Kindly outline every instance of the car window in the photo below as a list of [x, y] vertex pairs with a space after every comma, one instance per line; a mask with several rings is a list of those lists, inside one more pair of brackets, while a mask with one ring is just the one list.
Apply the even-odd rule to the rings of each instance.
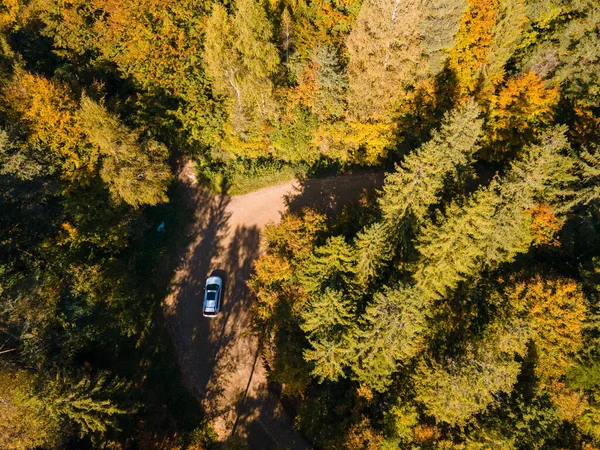
[[206, 289], [209, 291], [217, 291], [219, 288], [220, 287], [216, 284], [210, 284], [206, 286]]
[[216, 292], [212, 291], [208, 291], [210, 292], [207, 292], [207, 297], [206, 295], [207, 300], [211, 301], [216, 299]]

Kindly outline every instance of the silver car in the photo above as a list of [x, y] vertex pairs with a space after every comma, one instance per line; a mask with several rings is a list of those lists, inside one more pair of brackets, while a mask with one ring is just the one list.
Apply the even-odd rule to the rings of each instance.
[[222, 288], [223, 284], [221, 278], [217, 276], [211, 276], [206, 281], [204, 298], [203, 309], [203, 316], [208, 317], [216, 317], [220, 311], [222, 298]]

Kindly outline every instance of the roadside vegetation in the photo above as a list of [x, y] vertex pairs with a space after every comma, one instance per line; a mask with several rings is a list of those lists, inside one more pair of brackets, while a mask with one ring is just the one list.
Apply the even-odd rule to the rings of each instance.
[[106, 448], [115, 449], [206, 448], [214, 439], [194, 398], [181, 386], [173, 351], [162, 323], [161, 307], [191, 215], [174, 180], [173, 161], [182, 154], [194, 161], [199, 179], [217, 191], [238, 194], [293, 178], [362, 170], [388, 171], [382, 191], [332, 218], [310, 210], [288, 215], [265, 231], [266, 246], [250, 284], [258, 299], [253, 314], [273, 380], [297, 409], [296, 426], [319, 448], [600, 449], [600, 376], [598, 311], [600, 266], [600, 13], [596, 0], [299, 0], [214, 2], [199, 0], [0, 0], [0, 449]]

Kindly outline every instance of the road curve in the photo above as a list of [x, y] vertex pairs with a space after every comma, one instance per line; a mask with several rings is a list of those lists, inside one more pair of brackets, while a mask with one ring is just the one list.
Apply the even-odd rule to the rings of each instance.
[[[244, 437], [252, 449], [306, 449], [311, 447], [293, 428], [291, 418], [285, 414], [276, 396], [267, 389], [267, 373], [258, 352], [258, 339], [250, 333], [250, 310], [253, 299], [246, 283], [253, 270], [254, 261], [260, 254], [261, 231], [267, 223], [279, 220], [283, 212], [309, 206], [330, 213], [338, 212], [344, 204], [356, 200], [363, 191], [380, 187], [383, 181], [383, 174], [361, 174], [293, 182], [265, 188], [249, 194], [234, 197], [214, 195], [198, 186], [189, 163], [180, 172], [179, 179], [186, 190], [195, 210], [195, 219], [190, 228], [190, 244], [182, 255], [164, 305], [165, 314], [175, 346], [184, 381], [202, 403], [212, 426], [223, 441], [233, 435]], [[224, 299], [221, 314], [215, 319], [204, 318], [201, 313], [203, 289], [206, 278], [215, 272], [224, 278]]]

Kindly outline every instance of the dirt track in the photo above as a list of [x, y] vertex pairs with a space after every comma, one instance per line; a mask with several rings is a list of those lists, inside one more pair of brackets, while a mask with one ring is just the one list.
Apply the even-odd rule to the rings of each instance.
[[[358, 198], [361, 192], [381, 186], [383, 179], [381, 175], [364, 174], [287, 183], [263, 189], [246, 195], [233, 197], [217, 196], [197, 187], [191, 170], [189, 165], [182, 170], [179, 178], [187, 190], [196, 210], [190, 245], [182, 257], [180, 266], [174, 277], [170, 293], [165, 302], [165, 312], [178, 355], [185, 382], [202, 402], [211, 423], [221, 439], [226, 439], [234, 434], [246, 438], [252, 449], [305, 449], [311, 446], [293, 429], [291, 420], [283, 411], [276, 396], [267, 390], [267, 374], [258, 352], [258, 339], [249, 332], [252, 297], [246, 285], [260, 251], [260, 231], [269, 221], [279, 221], [282, 212], [288, 209], [294, 211], [306, 206], [316, 207], [328, 213], [339, 211], [343, 205]], [[204, 282], [209, 275], [215, 272], [223, 277], [225, 294], [221, 314], [215, 319], [204, 318], [201, 313]]]

